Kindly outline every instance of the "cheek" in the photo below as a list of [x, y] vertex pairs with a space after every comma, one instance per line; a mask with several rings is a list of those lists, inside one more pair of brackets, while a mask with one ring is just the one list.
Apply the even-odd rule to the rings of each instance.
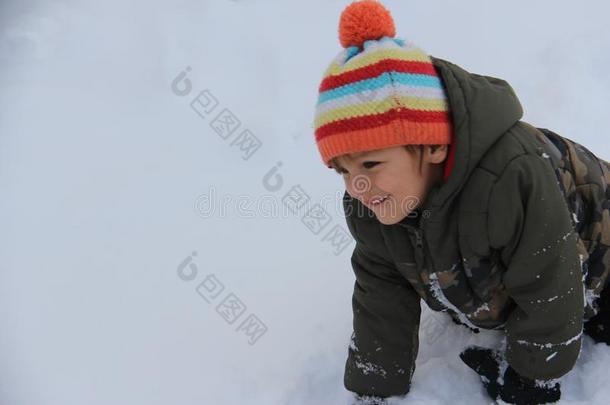
[[417, 191], [417, 178], [409, 173], [399, 172], [393, 172], [378, 178], [376, 183], [379, 188], [396, 195], [406, 195]]
[[399, 176], [389, 176], [379, 183], [379, 187], [391, 194], [402, 204], [412, 208], [412, 206], [418, 204], [423, 197], [423, 193], [425, 189], [423, 180], [419, 177], [415, 175], [403, 174]]

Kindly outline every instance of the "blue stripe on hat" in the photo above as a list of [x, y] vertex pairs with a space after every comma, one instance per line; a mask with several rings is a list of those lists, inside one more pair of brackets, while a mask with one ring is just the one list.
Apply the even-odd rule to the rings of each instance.
[[437, 76], [432, 76], [424, 74], [417, 74], [392, 71], [387, 71], [374, 78], [362, 80], [320, 93], [317, 104], [319, 105], [330, 100], [357, 93], [378, 89], [390, 85], [394, 82], [406, 85], [420, 87], [425, 87], [441, 89], [442, 87], [440, 80]]

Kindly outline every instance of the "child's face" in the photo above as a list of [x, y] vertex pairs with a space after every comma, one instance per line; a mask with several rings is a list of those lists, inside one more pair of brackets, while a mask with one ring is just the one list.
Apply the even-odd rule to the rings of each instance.
[[447, 155], [447, 146], [444, 145], [433, 151], [428, 147], [423, 148], [421, 174], [419, 167], [420, 160], [419, 155], [411, 153], [401, 146], [342, 155], [336, 158], [337, 169], [343, 176], [347, 191], [352, 197], [357, 199], [374, 212], [378, 220], [383, 224], [390, 225], [399, 222], [423, 202], [430, 187], [442, 179], [442, 163]]

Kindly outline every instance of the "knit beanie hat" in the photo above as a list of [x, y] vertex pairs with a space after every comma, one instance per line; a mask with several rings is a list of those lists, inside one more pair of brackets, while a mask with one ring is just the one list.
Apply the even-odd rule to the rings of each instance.
[[339, 30], [340, 43], [345, 49], [337, 55], [325, 72], [320, 86], [315, 118], [315, 139], [324, 164], [331, 169], [330, 159], [343, 154], [379, 149], [408, 144], [450, 144], [453, 131], [446, 94], [440, 79], [430, 57], [413, 43], [395, 37], [395, 26], [391, 14], [379, 2], [372, 0], [355, 1], [345, 8], [340, 17]]

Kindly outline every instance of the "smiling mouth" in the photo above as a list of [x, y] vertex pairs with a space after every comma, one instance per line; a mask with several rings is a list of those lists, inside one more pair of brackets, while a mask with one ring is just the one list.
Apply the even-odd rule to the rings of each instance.
[[368, 203], [372, 206], [376, 206], [381, 204], [389, 198], [389, 195], [385, 195], [387, 196], [377, 197], [373, 199]]

